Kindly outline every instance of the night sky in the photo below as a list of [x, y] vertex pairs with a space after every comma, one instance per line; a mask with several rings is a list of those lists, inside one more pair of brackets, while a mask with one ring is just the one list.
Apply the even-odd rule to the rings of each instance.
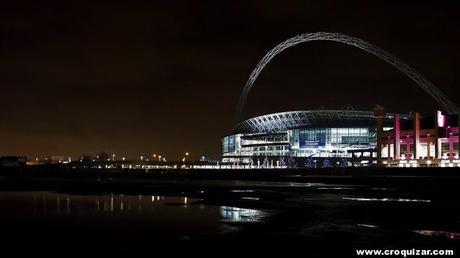
[[[101, 151], [131, 157], [155, 153], [164, 155], [170, 160], [179, 159], [187, 150], [194, 159], [202, 155], [218, 157], [220, 153], [220, 138], [231, 131], [237, 100], [249, 74], [263, 55], [277, 44], [300, 33], [323, 31], [338, 32], [358, 37], [376, 45], [401, 58], [430, 80], [460, 106], [460, 1], [390, 1], [337, 2], [319, 1], [123, 1], [35, 1], [7, 0], [0, 3], [0, 154], [23, 154], [31, 158], [48, 155], [76, 156], [85, 153], [95, 154]], [[275, 58], [261, 74], [249, 96], [244, 115], [246, 117], [279, 111], [326, 108], [339, 109], [350, 103], [357, 109], [370, 110], [378, 103], [388, 111], [406, 113], [415, 110], [431, 115], [439, 106], [412, 81], [390, 65], [363, 51], [336, 42], [312, 42], [291, 48]]]

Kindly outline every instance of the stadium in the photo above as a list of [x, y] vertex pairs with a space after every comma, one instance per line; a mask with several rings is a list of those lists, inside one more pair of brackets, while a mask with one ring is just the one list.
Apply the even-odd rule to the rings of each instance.
[[[239, 123], [232, 134], [225, 136], [222, 141], [223, 162], [256, 167], [294, 167], [298, 166], [313, 167], [344, 166], [366, 166], [377, 163], [376, 159], [377, 155], [376, 150], [377, 142], [376, 121], [374, 112], [370, 111], [340, 110], [310, 110], [306, 111], [296, 111], [277, 113], [255, 117]], [[383, 123], [385, 131], [391, 130], [395, 114], [386, 114]], [[398, 115], [405, 120], [410, 120], [410, 115]]]
[[[460, 167], [459, 146], [458, 107], [447, 98], [445, 94], [419, 73], [396, 57], [383, 50], [360, 39], [337, 33], [318, 32], [302, 34], [289, 39], [277, 45], [264, 56], [252, 72], [243, 90], [237, 107], [234, 130], [222, 138], [222, 154], [221, 161], [224, 166], [248, 168], [292, 168], [301, 167], [314, 168], [329, 167], [386, 166], [409, 167], [427, 166]], [[386, 113], [383, 107], [377, 106], [373, 111], [358, 111], [351, 108], [344, 110], [304, 110], [283, 112], [263, 115], [241, 121], [242, 111], [248, 95], [259, 74], [270, 61], [278, 54], [291, 46], [315, 40], [326, 40], [347, 44], [366, 51], [389, 63], [410, 78], [434, 99], [446, 114], [438, 110], [431, 116], [422, 117], [417, 111], [406, 114]]]

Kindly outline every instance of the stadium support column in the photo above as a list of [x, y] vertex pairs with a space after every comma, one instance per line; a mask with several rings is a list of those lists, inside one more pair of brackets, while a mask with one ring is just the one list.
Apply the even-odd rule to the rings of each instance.
[[431, 145], [430, 147], [431, 143], [430, 141], [427, 141], [427, 158], [428, 160], [431, 159]]
[[441, 128], [445, 126], [445, 119], [441, 112], [442, 111], [437, 111], [435, 115], [435, 141], [434, 139], [435, 147], [435, 159], [440, 160], [442, 156], [442, 143], [440, 139], [439, 138]]
[[420, 153], [419, 149], [420, 141], [420, 114], [417, 112], [416, 111], [413, 117], [413, 132], [414, 138], [413, 136], [414, 152], [414, 159], [416, 160], [420, 157], [418, 156]]
[[375, 109], [374, 108], [374, 113], [376, 120], [376, 126], [377, 136], [376, 134], [377, 140], [377, 166], [382, 166], [382, 145], [383, 125], [383, 120], [385, 112], [383, 107], [377, 105]]
[[437, 160], [441, 158], [441, 144], [439, 140], [439, 127], [437, 125], [437, 120], [436, 118], [435, 133], [434, 138], [435, 150], [435, 154], [434, 159]]
[[391, 158], [391, 145], [390, 140], [388, 140], [387, 147], [387, 159], [390, 160]]
[[400, 142], [401, 144], [400, 135], [400, 119], [399, 114], [396, 114], [394, 118], [394, 134], [395, 132], [394, 138], [395, 142], [394, 143], [394, 158], [395, 160], [399, 160], [401, 155], [400, 154]]

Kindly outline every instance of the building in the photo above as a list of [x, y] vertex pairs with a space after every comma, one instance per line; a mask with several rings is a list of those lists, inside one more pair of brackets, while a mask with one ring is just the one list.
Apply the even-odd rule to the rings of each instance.
[[0, 167], [21, 167], [26, 166], [26, 161], [27, 161], [26, 157], [22, 156], [0, 156]]
[[[255, 117], [244, 121], [238, 124], [232, 133], [222, 138], [222, 149], [223, 153], [222, 160], [223, 164], [233, 164], [238, 166], [257, 167], [319, 167], [342, 166], [368, 166], [377, 162], [377, 140], [376, 120], [374, 112], [370, 111], [340, 110], [309, 110], [305, 111], [296, 111], [277, 113]], [[392, 125], [395, 114], [387, 114], [383, 120], [384, 130], [390, 130]], [[397, 115], [402, 119], [410, 119], [409, 115]]]
[[[385, 113], [383, 109], [377, 109], [373, 111], [338, 110], [317, 110], [282, 112], [255, 117], [239, 123], [233, 131], [222, 139], [222, 165], [251, 168], [271, 168], [304, 167], [318, 168], [322, 167], [375, 166], [379, 165], [392, 166], [408, 166], [405, 164], [416, 164], [410, 166], [440, 166], [445, 163], [445, 166], [455, 166], [458, 161], [458, 128], [455, 119], [448, 118], [439, 112], [434, 123], [423, 123], [424, 127], [421, 127], [421, 116], [417, 113], [407, 115], [401, 114]], [[394, 144], [398, 138], [401, 144]], [[441, 160], [449, 160], [448, 164]]]
[[400, 117], [396, 116], [394, 118], [392, 129], [382, 133], [381, 140], [380, 150], [382, 154], [382, 164], [388, 166], [408, 167], [427, 166], [454, 167], [460, 167], [459, 152], [459, 137], [458, 116], [445, 116], [438, 110], [434, 116], [423, 118], [419, 113], [414, 113], [410, 122], [405, 121], [401, 121]]

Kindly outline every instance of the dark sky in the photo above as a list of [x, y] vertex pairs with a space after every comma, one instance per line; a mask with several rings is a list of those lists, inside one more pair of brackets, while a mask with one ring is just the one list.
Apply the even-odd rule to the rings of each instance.
[[[249, 74], [262, 56], [279, 42], [301, 33], [323, 31], [339, 32], [361, 38], [382, 48], [399, 57], [418, 70], [460, 105], [460, 5], [459, 1], [374, 1], [349, 1], [164, 1], [37, 1], [3, 0], [0, 7], [0, 154], [24, 154], [30, 157], [53, 155], [77, 156], [82, 153], [96, 153], [102, 151], [132, 157], [159, 152], [170, 159], [180, 158], [186, 150], [194, 157], [205, 155], [218, 156], [220, 152], [220, 137], [232, 130], [235, 107], [242, 88]], [[430, 115], [439, 106], [413, 82], [388, 64], [363, 51], [334, 42], [312, 42], [289, 49], [277, 57], [262, 73], [249, 97], [245, 110], [245, 118], [271, 112], [299, 109], [340, 108], [350, 103], [357, 109], [369, 110], [378, 103], [389, 111], [406, 113], [414, 109]]]

